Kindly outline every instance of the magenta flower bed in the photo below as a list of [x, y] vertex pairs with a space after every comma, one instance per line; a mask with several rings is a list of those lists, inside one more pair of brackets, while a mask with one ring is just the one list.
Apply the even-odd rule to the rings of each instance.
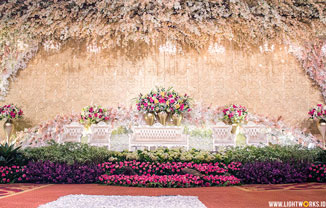
[[9, 183], [20, 182], [25, 181], [26, 176], [25, 174], [25, 170], [26, 166], [0, 166], [0, 183]]
[[229, 172], [229, 170], [236, 171], [240, 170], [241, 163], [233, 162], [228, 165], [221, 163], [206, 163], [198, 164], [191, 162], [168, 162], [164, 163], [154, 162], [140, 162], [133, 160], [135, 161], [113, 162], [107, 162], [97, 165], [100, 167], [102, 167], [105, 172], [110, 175], [118, 175], [124, 172], [124, 168], [129, 167], [133, 169], [133, 171], [139, 175], [151, 174], [154, 175], [164, 175], [185, 174], [181, 171], [185, 168], [189, 168], [194, 169], [198, 171], [203, 174], [210, 175], [223, 175]]
[[309, 173], [308, 180], [311, 181], [323, 182], [324, 184], [326, 181], [326, 164], [312, 164], [310, 168], [309, 169]]
[[177, 188], [196, 187], [200, 186], [201, 187], [206, 186], [204, 187], [215, 186], [222, 186], [235, 185], [240, 184], [240, 180], [233, 176], [223, 176], [215, 175], [203, 176], [201, 177], [188, 174], [182, 175], [174, 174], [176, 175], [154, 175], [156, 174], [150, 175], [151, 174], [143, 175], [133, 175], [129, 176], [125, 175], [106, 175], [106, 174], [99, 177], [99, 181], [104, 184], [111, 185], [133, 186], [140, 187], [166, 187]]
[[[235, 185], [240, 184], [240, 180], [234, 176], [224, 174], [228, 174], [229, 170], [236, 171], [240, 170], [241, 163], [232, 162], [228, 166], [222, 163], [209, 163], [198, 164], [191, 162], [168, 162], [164, 163], [152, 162], [141, 162], [133, 160], [135, 161], [113, 162], [108, 162], [97, 165], [107, 172], [99, 177], [99, 182], [104, 184], [113, 185], [135, 186], [142, 187], [187, 187], [218, 186]], [[185, 174], [183, 171], [184, 168], [194, 169], [204, 175], [202, 176], [197, 176], [189, 174]], [[127, 167], [132, 169], [137, 175], [124, 175], [122, 174]]]

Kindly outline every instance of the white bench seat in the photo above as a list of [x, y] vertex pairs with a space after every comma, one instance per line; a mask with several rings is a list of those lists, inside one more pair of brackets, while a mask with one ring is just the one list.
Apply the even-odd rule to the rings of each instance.
[[189, 146], [188, 139], [188, 135], [183, 134], [183, 127], [175, 126], [163, 126], [160, 124], [156, 124], [152, 126], [137, 126], [132, 128], [133, 132], [129, 138], [129, 149], [131, 152], [134, 146], [136, 150], [138, 147], [147, 147], [149, 150], [152, 147], [184, 147], [188, 150]]

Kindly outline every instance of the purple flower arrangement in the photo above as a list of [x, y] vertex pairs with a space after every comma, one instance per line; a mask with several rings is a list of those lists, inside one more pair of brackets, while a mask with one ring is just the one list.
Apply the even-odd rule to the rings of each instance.
[[311, 181], [323, 182], [324, 184], [326, 181], [326, 164], [312, 164], [309, 170], [308, 180]]
[[102, 169], [95, 165], [85, 165], [75, 164], [71, 165], [59, 163], [54, 163], [47, 161], [43, 162], [42, 160], [38, 162], [29, 162], [25, 170], [26, 174], [26, 179], [28, 182], [39, 183], [67, 183], [72, 184], [95, 183], [98, 177], [103, 173]]
[[306, 182], [308, 177], [309, 169], [310, 165], [306, 163], [288, 162], [287, 163], [277, 162], [264, 162], [248, 163], [243, 166], [240, 171], [236, 172], [236, 176], [241, 179], [241, 182], [247, 184], [273, 184], [294, 183], [299, 183]]
[[0, 184], [8, 183], [21, 182], [25, 181], [26, 175], [24, 174], [26, 166], [0, 166]]
[[206, 187], [211, 186], [220, 186], [235, 185], [240, 184], [240, 180], [233, 176], [221, 176], [217, 175], [203, 176], [196, 176], [188, 174], [182, 175], [175, 174], [173, 175], [157, 175], [153, 174], [139, 175], [131, 175], [131, 176], [119, 174], [120, 175], [106, 175], [106, 174], [99, 177], [99, 181], [104, 184], [111, 185], [133, 186], [142, 187], [163, 187], [182, 188], [204, 186]]

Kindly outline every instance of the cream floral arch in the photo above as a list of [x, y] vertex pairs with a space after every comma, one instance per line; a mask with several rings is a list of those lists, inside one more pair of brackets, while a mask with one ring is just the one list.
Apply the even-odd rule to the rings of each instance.
[[0, 98], [4, 100], [9, 88], [9, 80], [15, 77], [18, 70], [26, 68], [28, 62], [37, 52], [40, 47], [53, 51], [59, 51], [61, 46], [71, 39], [85, 40], [88, 44], [87, 50], [95, 53], [99, 50], [105, 48], [115, 48], [122, 51], [133, 42], [141, 42], [151, 47], [159, 47], [158, 42], [163, 45], [159, 49], [174, 53], [180, 49], [194, 49], [199, 52], [209, 50], [223, 52], [223, 41], [227, 40], [233, 42], [241, 48], [247, 50], [258, 48], [263, 52], [274, 49], [273, 43], [284, 45], [288, 52], [295, 56], [311, 79], [318, 85], [326, 101], [326, 92], [326, 5], [321, 1], [285, 1], [281, 2], [270, 0], [228, 0], [220, 1], [198, 0], [141, 0], [122, 1], [114, 0], [71, 0], [67, 1], [59, 0], [55, 1], [35, 0], [5, 0], [0, 2], [0, 58], [1, 62], [0, 69], [1, 74], [0, 83]]

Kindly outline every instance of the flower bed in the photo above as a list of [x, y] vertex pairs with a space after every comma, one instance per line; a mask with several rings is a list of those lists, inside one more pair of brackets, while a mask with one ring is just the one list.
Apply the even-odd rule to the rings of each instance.
[[[26, 166], [0, 166], [0, 183], [30, 182], [35, 183], [101, 183], [111, 185], [140, 186], [151, 187], [183, 187], [206, 186], [236, 185], [241, 183], [246, 184], [269, 184], [313, 182], [326, 182], [326, 164], [313, 164], [292, 162], [264, 162], [248, 163], [242, 166], [241, 163], [234, 162], [227, 165], [220, 163], [203, 164], [174, 162], [161, 163], [132, 161], [118, 162], [107, 162], [96, 165], [83, 165], [77, 164], [69, 165], [64, 163], [40, 162], [31, 162]], [[183, 169], [185, 168], [197, 170], [199, 174], [190, 174]], [[133, 173], [124, 174], [127, 168], [132, 169]]]
[[326, 181], [326, 164], [312, 164], [310, 168], [309, 169], [309, 173], [308, 180], [311, 181], [323, 182], [324, 184]]
[[248, 163], [243, 166], [240, 171], [236, 173], [236, 176], [241, 179], [242, 182], [246, 184], [273, 184], [294, 183], [298, 183], [307, 182], [309, 171], [310, 164], [306, 163], [299, 163], [295, 162], [293, 163], [289, 162], [285, 163], [279, 162], [273, 161], [275, 162], [264, 162]]
[[[52, 144], [46, 147], [34, 148], [16, 151], [8, 147], [1, 151], [11, 153], [6, 158], [2, 152], [2, 156], [7, 162], [0, 165], [0, 183], [24, 182], [41, 183], [98, 183], [101, 175], [102, 179], [101, 183], [104, 183], [103, 175], [121, 177], [122, 174], [127, 175], [136, 175], [141, 178], [143, 175], [157, 177], [163, 177], [192, 175], [187, 177], [192, 180], [194, 176], [198, 176], [202, 180], [208, 180], [208, 183], [212, 185], [226, 176], [233, 176], [241, 180], [241, 183], [268, 183], [275, 184], [279, 183], [322, 182], [326, 182], [326, 150], [317, 149], [309, 149], [295, 146], [287, 147], [277, 146], [262, 147], [264, 148], [252, 147], [230, 149], [220, 153], [212, 153], [205, 151], [200, 151], [194, 150], [186, 151], [182, 149], [158, 149], [154, 151], [117, 152], [109, 151], [104, 148], [92, 147], [74, 143], [69, 143], [65, 144]], [[149, 185], [151, 187], [160, 186], [164, 187], [170, 184], [155, 185]], [[193, 184], [190, 182], [182, 185], [191, 187]], [[221, 179], [217, 179], [220, 175]]]
[[240, 184], [240, 180], [233, 176], [221, 176], [215, 175], [203, 176], [201, 177], [188, 174], [182, 175], [175, 174], [173, 175], [154, 175], [156, 174], [150, 175], [151, 174], [143, 175], [130, 175], [132, 176], [124, 175], [105, 175], [100, 175], [99, 179], [100, 183], [111, 185], [135, 186], [140, 187], [168, 187], [177, 188], [184, 187], [213, 186], [220, 186], [235, 185]]
[[130, 167], [137, 175], [145, 174], [162, 175], [166, 175], [183, 174], [183, 169], [186, 168], [194, 169], [203, 174], [210, 175], [222, 175], [227, 173], [229, 169], [236, 171], [240, 170], [241, 163], [233, 162], [228, 165], [228, 166], [222, 163], [208, 163], [198, 164], [191, 162], [169, 162], [165, 163], [147, 162], [141, 162], [134, 160], [135, 161], [113, 162], [108, 162], [97, 165], [102, 168], [107, 173], [111, 175], [118, 175], [122, 173], [126, 167]]
[[0, 184], [3, 183], [8, 183], [21, 182], [25, 180], [26, 176], [24, 173], [25, 171], [26, 166], [17, 166], [13, 165], [15, 166], [0, 166]]
[[70, 165], [63, 163], [54, 163], [47, 161], [43, 162], [42, 160], [38, 162], [30, 162], [26, 167], [25, 174], [26, 172], [26, 181], [34, 183], [75, 183], [79, 184], [88, 183], [95, 183], [98, 177], [103, 174], [102, 170], [95, 165], [84, 165], [76, 164]]

